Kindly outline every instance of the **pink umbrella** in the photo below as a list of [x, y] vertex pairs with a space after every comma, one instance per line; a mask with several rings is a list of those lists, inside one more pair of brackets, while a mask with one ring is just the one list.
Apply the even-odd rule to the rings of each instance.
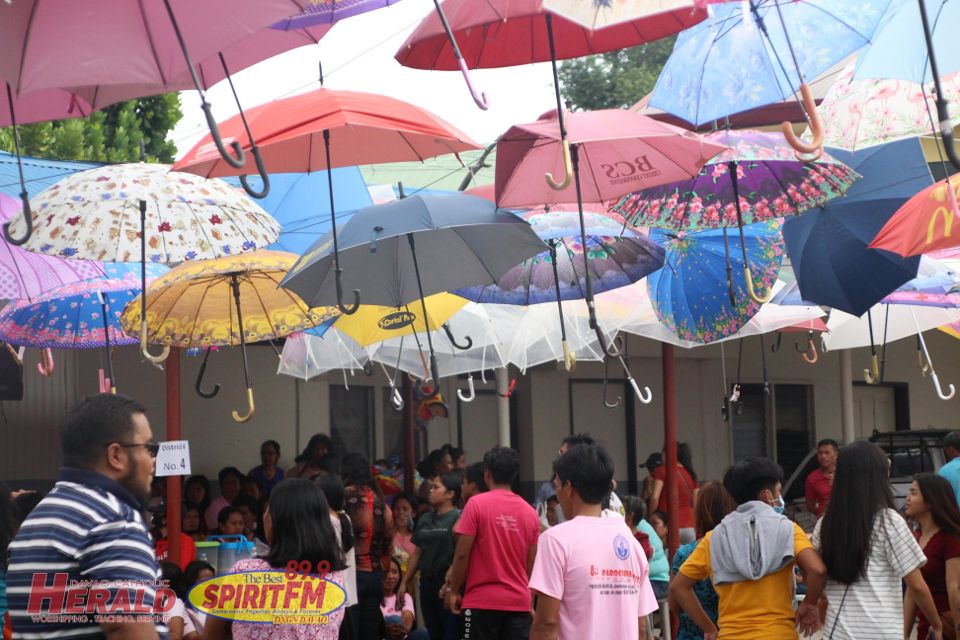
[[[612, 109], [598, 111], [566, 114], [564, 128], [554, 111], [546, 113], [537, 122], [513, 126], [498, 140], [495, 195], [497, 205], [503, 207], [537, 206], [546, 204], [576, 202], [579, 213], [582, 245], [587, 247], [583, 202], [609, 202], [633, 191], [696, 176], [706, 161], [727, 149], [696, 134], [631, 111]], [[601, 345], [607, 350], [605, 338], [598, 327], [589, 271], [584, 267], [585, 295], [591, 328], [596, 330]], [[566, 178], [558, 182], [552, 176], [566, 174]]]

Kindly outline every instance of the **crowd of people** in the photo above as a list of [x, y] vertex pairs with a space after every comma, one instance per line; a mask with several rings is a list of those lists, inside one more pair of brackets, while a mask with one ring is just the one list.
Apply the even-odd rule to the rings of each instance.
[[[818, 442], [818, 468], [807, 478], [805, 504], [818, 519], [809, 533], [785, 516], [781, 468], [768, 458], [750, 457], [731, 466], [720, 481], [700, 481], [688, 446], [680, 443], [676, 471], [680, 508], [675, 514], [682, 544], [673, 551], [668, 545], [664, 455], [652, 454], [643, 465], [649, 474], [639, 495], [618, 495], [611, 454], [585, 433], [561, 441], [551, 474], [532, 506], [515, 491], [521, 460], [517, 450], [496, 446], [471, 465], [465, 452], [449, 445], [433, 451], [417, 468], [424, 479], [415, 495], [403, 493], [381, 475], [388, 461], [371, 462], [357, 452], [337, 452], [327, 435], [314, 436], [289, 469], [282, 469], [279, 443], [269, 439], [260, 447], [261, 464], [244, 474], [233, 466], [220, 470], [216, 497], [207, 477], [191, 475], [183, 485], [182, 554], [179, 565], [169, 562], [162, 492], [152, 476], [157, 447], [144, 408], [133, 399], [101, 394], [84, 400], [66, 415], [62, 435], [64, 468], [49, 494], [3, 490], [0, 510], [0, 613], [5, 613], [5, 637], [108, 637], [202, 639], [305, 638], [365, 640], [548, 640], [649, 638], [670, 628], [675, 638], [793, 640], [820, 631], [825, 639], [956, 639], [960, 623], [960, 431], [943, 440], [948, 463], [936, 474], [917, 474], [902, 509], [896, 508], [889, 479], [890, 460], [877, 445], [858, 441], [841, 448], [832, 439]], [[329, 568], [326, 578], [343, 588], [345, 602], [321, 624], [266, 625], [205, 615], [187, 604], [190, 590], [219, 573], [277, 572], [304, 561]], [[27, 610], [39, 570], [66, 571], [71, 580], [92, 580], [146, 607], [152, 606], [160, 585], [170, 585], [178, 600], [162, 619], [127, 621], [38, 617]], [[214, 567], [192, 547], [209, 536], [249, 540], [254, 551], [229, 567]], [[53, 575], [41, 574], [48, 589]]]

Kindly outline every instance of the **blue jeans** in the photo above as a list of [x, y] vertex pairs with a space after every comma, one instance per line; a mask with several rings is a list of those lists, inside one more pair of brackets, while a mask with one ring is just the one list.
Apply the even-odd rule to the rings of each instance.
[[427, 577], [421, 576], [420, 583], [420, 605], [426, 627], [429, 632], [430, 640], [459, 640], [460, 626], [458, 617], [444, 607], [444, 603], [439, 597], [439, 592], [444, 583], [444, 578], [441, 574], [439, 577]]

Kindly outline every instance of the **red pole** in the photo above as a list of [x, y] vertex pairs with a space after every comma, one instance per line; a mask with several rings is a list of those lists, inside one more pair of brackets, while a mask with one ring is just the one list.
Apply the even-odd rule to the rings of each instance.
[[662, 359], [664, 414], [664, 450], [665, 458], [663, 462], [666, 470], [666, 488], [668, 503], [668, 545], [670, 557], [674, 555], [679, 545], [679, 524], [678, 520], [679, 506], [677, 463], [676, 403], [675, 388], [675, 349], [673, 345], [662, 343]]
[[[166, 440], [181, 440], [180, 368], [180, 348], [172, 348], [165, 364], [166, 390]], [[180, 566], [181, 552], [180, 546], [181, 524], [181, 486], [182, 478], [178, 476], [168, 476], [167, 481], [167, 524], [169, 561]]]
[[404, 402], [403, 417], [404, 441], [404, 491], [410, 495], [415, 495], [415, 445], [414, 438], [415, 428], [414, 415], [415, 409], [413, 401], [413, 385], [408, 375], [402, 373], [402, 394]]

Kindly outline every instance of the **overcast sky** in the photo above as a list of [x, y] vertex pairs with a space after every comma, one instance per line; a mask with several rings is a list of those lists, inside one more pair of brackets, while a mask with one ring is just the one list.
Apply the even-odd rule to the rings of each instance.
[[[481, 143], [491, 142], [512, 124], [531, 121], [555, 105], [549, 63], [503, 69], [474, 71], [472, 75], [476, 87], [486, 92], [490, 108], [482, 112], [474, 103], [459, 72], [417, 70], [402, 67], [392, 57], [422, 18], [435, 9], [432, 0], [404, 0], [394, 5], [340, 22], [323, 38], [319, 45], [297, 49], [263, 62], [235, 75], [234, 80], [241, 102], [247, 108], [288, 95], [318, 88], [318, 60], [323, 62], [326, 87], [383, 94], [407, 101], [430, 110], [450, 122]], [[181, 156], [207, 131], [196, 92], [183, 92], [182, 99], [184, 117], [171, 134]], [[208, 101], [212, 104], [215, 117], [221, 121], [235, 114], [236, 106], [225, 81], [208, 91]]]

